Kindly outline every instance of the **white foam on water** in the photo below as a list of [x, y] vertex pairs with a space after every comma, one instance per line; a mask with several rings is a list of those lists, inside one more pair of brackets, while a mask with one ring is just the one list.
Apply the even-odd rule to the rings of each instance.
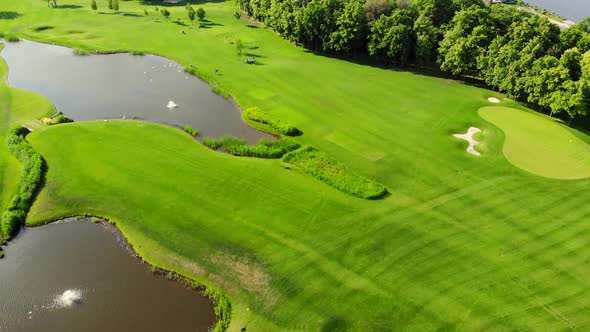
[[172, 101], [169, 101], [167, 105], [167, 108], [171, 108], [170, 109], [178, 107], [178, 105]]
[[82, 291], [78, 289], [69, 289], [58, 295], [54, 299], [54, 303], [55, 307], [60, 308], [65, 308], [70, 307], [75, 304], [81, 303], [82, 299]]

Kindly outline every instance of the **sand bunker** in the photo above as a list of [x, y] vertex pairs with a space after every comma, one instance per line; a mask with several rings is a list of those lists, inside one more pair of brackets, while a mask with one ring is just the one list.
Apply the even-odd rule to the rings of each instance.
[[501, 101], [501, 100], [495, 97], [489, 97], [488, 100], [489, 102], [494, 103], [500, 103]]
[[453, 136], [467, 141], [469, 142], [469, 146], [466, 151], [466, 152], [471, 154], [473, 155], [480, 156], [481, 154], [476, 149], [475, 151], [475, 146], [479, 145], [482, 143], [476, 140], [475, 140], [473, 136], [477, 133], [482, 132], [481, 129], [474, 127], [470, 127], [467, 133], [465, 134], [454, 134]]

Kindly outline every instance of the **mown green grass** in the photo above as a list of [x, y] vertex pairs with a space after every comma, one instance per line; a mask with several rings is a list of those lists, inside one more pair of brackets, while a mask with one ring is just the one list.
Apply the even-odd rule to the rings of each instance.
[[[0, 1], [0, 8], [22, 13], [17, 20], [0, 20], [0, 29], [30, 38], [63, 44], [86, 50], [129, 50], [164, 55], [196, 70], [235, 98], [243, 109], [257, 107], [305, 132], [296, 141], [314, 146], [353, 170], [392, 188], [391, 196], [379, 201], [367, 201], [348, 196], [295, 169], [284, 169], [280, 161], [234, 157], [209, 150], [178, 130], [138, 122], [76, 123], [56, 126], [33, 133], [29, 140], [49, 164], [48, 181], [27, 221], [34, 225], [66, 215], [85, 213], [107, 216], [114, 220], [142, 255], [155, 265], [169, 268], [225, 290], [231, 296], [233, 312], [231, 330], [266, 331], [325, 331], [334, 330], [371, 331], [491, 331], [588, 329], [590, 322], [586, 309], [590, 304], [587, 258], [590, 250], [585, 244], [590, 233], [590, 180], [562, 181], [533, 176], [508, 163], [502, 152], [504, 132], [476, 114], [495, 93], [453, 81], [410, 72], [389, 70], [315, 55], [293, 46], [270, 31], [233, 18], [234, 1], [202, 4], [211, 23], [200, 29], [165, 22], [150, 9], [148, 18], [93, 13], [85, 1], [67, 1], [83, 8], [49, 10], [43, 1]], [[485, 131], [481, 158], [466, 157], [464, 143], [451, 138], [472, 125]], [[136, 2], [120, 2], [122, 11], [141, 14], [145, 7]], [[185, 16], [183, 2], [170, 8], [173, 20]], [[240, 38], [247, 48], [240, 59], [232, 42]], [[255, 53], [258, 65], [248, 66], [242, 60]], [[55, 28], [34, 31], [43, 25]], [[504, 106], [521, 107], [505, 101]]]
[[478, 110], [481, 116], [504, 131], [506, 137], [503, 149], [504, 154], [508, 160], [518, 167], [534, 174], [557, 179], [578, 179], [590, 177], [590, 145], [570, 132], [566, 126], [541, 115], [508, 107], [490, 106]]

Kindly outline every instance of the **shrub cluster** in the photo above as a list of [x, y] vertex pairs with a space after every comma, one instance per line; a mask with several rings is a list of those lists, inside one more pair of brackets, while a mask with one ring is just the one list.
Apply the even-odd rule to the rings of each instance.
[[25, 220], [26, 216], [41, 185], [44, 168], [44, 161], [41, 157], [24, 138], [29, 132], [26, 128], [20, 127], [10, 130], [8, 137], [8, 149], [21, 163], [23, 167], [23, 172], [14, 195], [7, 209], [2, 215], [0, 222], [1, 229], [4, 239], [8, 239], [14, 235], [18, 228]]
[[52, 125], [64, 123], [68, 123], [73, 122], [73, 120], [67, 117], [60, 112], [55, 116], [48, 118], [43, 118], [42, 121], [43, 122], [47, 125]]
[[198, 131], [194, 129], [191, 126], [187, 125], [183, 125], [181, 129], [192, 136], [196, 136], [198, 135]]
[[297, 149], [301, 146], [295, 141], [288, 139], [275, 140], [271, 141], [262, 139], [255, 145], [249, 145], [246, 141], [233, 137], [227, 136], [216, 140], [209, 139], [204, 143], [208, 146], [215, 149], [221, 148], [224, 151], [233, 155], [240, 156], [275, 159], [280, 158], [287, 153]]
[[208, 147], [214, 150], [220, 149], [219, 148], [220, 146], [218, 141], [216, 139], [210, 138], [204, 138], [203, 140], [203, 144]]
[[384, 185], [359, 175], [346, 168], [343, 164], [331, 158], [324, 153], [312, 147], [308, 146], [298, 150], [288, 153], [283, 157], [283, 161], [300, 167], [303, 171], [313, 176], [335, 188], [343, 192], [360, 198], [369, 199], [376, 199], [385, 195], [388, 192]]
[[283, 121], [274, 118], [269, 114], [256, 108], [252, 108], [245, 111], [247, 118], [253, 121], [269, 125], [280, 133], [289, 136], [298, 136], [303, 133], [298, 129], [292, 125]]

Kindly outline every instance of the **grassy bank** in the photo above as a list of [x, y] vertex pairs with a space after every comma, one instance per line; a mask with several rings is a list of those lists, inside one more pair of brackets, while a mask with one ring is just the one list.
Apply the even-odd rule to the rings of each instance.
[[[564, 181], [548, 179], [526, 173], [509, 163], [502, 154], [505, 133], [476, 114], [495, 93], [452, 81], [404, 71], [395, 71], [315, 55], [288, 43], [262, 27], [233, 17], [234, 2], [203, 3], [208, 20], [201, 29], [173, 23], [185, 16], [184, 3], [166, 5], [172, 13], [171, 23], [153, 13], [155, 5], [142, 6], [139, 2], [120, 2], [126, 16], [93, 13], [84, 1], [68, 1], [69, 8], [49, 9], [44, 2], [0, 0], [1, 9], [20, 13], [14, 20], [0, 20], [0, 29], [34, 39], [60, 43], [88, 50], [132, 50], [163, 55], [190, 67], [191, 63], [234, 97], [243, 109], [256, 107], [304, 132], [296, 142], [315, 146], [359, 174], [392, 188], [391, 196], [379, 201], [360, 200], [339, 192], [301, 172], [282, 167], [281, 161], [234, 157], [209, 150], [178, 130], [143, 123], [116, 121], [66, 124], [35, 132], [28, 139], [49, 163], [48, 182], [32, 209], [28, 223], [39, 223], [67, 215], [87, 212], [112, 218], [147, 261], [222, 288], [232, 297], [232, 331], [318, 331], [543, 330], [583, 329], [590, 325], [585, 309], [589, 304], [587, 276], [590, 270], [585, 261], [590, 251], [584, 244], [590, 231], [589, 180]], [[451, 138], [472, 125], [485, 131], [481, 158], [466, 156], [464, 143]], [[243, 56], [237, 56], [234, 43], [239, 37], [246, 47]], [[245, 58], [256, 55], [257, 65], [244, 65]], [[523, 108], [506, 100], [501, 106]], [[575, 132], [586, 143], [589, 136]]]

